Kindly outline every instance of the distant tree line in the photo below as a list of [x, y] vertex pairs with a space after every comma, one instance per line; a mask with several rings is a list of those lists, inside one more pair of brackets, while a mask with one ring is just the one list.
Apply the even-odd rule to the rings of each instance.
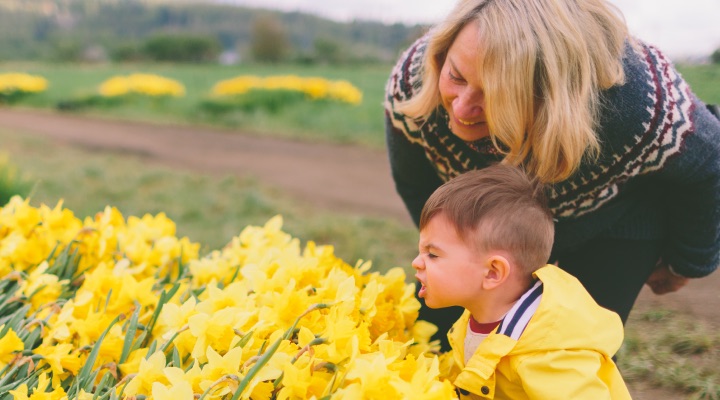
[[59, 7], [51, 13], [7, 8], [0, 2], [0, 60], [30, 60], [91, 61], [95, 60], [205, 62], [216, 61], [222, 52], [235, 53], [240, 59], [264, 62], [350, 63], [392, 62], [399, 52], [426, 30], [425, 26], [390, 25], [367, 21], [341, 23], [302, 13], [286, 13], [209, 3], [149, 4], [135, 0], [107, 3], [65, 0], [66, 7]]
[[711, 61], [715, 64], [720, 64], [720, 48], [718, 48], [712, 53], [711, 57]]

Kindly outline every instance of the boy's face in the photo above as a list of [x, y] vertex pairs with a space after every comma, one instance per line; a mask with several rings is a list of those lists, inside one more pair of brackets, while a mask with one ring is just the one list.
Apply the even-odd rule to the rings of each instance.
[[418, 294], [430, 308], [440, 308], [452, 306], [460, 306], [470, 309], [473, 303], [478, 303], [478, 295], [482, 289], [481, 284], [483, 275], [486, 269], [484, 263], [487, 257], [479, 250], [468, 246], [458, 235], [454, 227], [442, 213], [433, 217], [420, 233], [419, 248], [419, 254], [413, 261], [412, 265], [417, 270], [416, 277], [423, 286]]

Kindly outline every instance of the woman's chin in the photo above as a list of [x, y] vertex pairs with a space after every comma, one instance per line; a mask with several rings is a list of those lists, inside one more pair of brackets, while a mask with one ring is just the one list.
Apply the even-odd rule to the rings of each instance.
[[453, 134], [462, 140], [466, 142], [473, 142], [488, 136], [489, 134], [486, 123], [480, 123], [473, 126], [453, 126], [451, 130]]

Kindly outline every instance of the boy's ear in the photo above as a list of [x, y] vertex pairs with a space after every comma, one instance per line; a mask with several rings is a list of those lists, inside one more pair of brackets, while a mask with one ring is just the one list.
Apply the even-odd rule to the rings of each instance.
[[485, 289], [493, 289], [499, 286], [509, 278], [511, 272], [511, 268], [508, 258], [498, 254], [493, 254], [487, 258], [486, 263], [487, 268], [483, 285]]

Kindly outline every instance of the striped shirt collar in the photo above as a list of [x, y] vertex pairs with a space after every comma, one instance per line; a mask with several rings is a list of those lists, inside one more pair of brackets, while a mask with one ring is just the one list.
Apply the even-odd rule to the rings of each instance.
[[498, 326], [496, 333], [505, 335], [515, 340], [519, 339], [538, 307], [542, 298], [543, 286], [541, 281], [537, 280], [533, 286], [524, 293], [508, 312]]

